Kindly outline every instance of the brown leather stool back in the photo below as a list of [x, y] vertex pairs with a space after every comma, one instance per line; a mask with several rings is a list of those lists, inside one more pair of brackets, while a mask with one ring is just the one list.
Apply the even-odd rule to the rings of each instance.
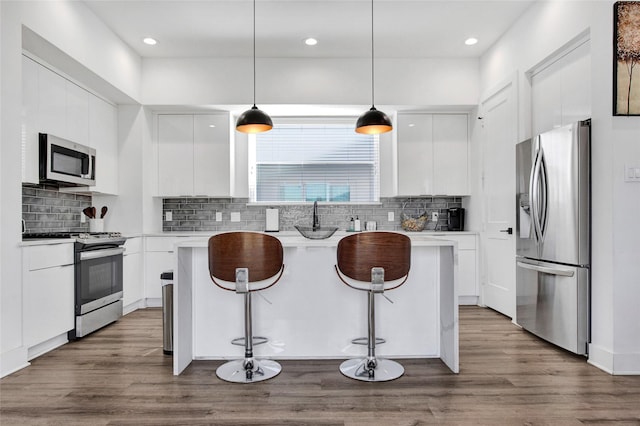
[[[236, 276], [236, 268], [249, 268], [249, 282], [262, 281], [275, 276], [283, 271], [283, 248], [281, 242], [276, 238], [270, 235], [253, 232], [229, 232], [212, 236], [209, 240], [209, 267], [210, 275], [214, 283], [224, 289], [234, 291], [236, 287], [230, 288], [219, 283], [216, 279], [229, 282], [235, 282]], [[279, 278], [267, 286], [259, 289], [251, 289], [251, 291], [260, 290], [269, 287], [277, 282]]]
[[356, 281], [371, 282], [371, 268], [376, 267], [383, 267], [385, 272], [384, 277], [385, 281], [392, 281], [407, 277], [411, 265], [411, 241], [406, 235], [390, 232], [367, 232], [356, 234], [345, 237], [339, 241], [337, 249], [337, 266], [344, 275]]

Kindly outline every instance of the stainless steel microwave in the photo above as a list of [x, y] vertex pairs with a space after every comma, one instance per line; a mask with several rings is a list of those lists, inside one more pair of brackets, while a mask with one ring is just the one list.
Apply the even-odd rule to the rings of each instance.
[[55, 183], [64, 186], [95, 186], [95, 174], [96, 150], [92, 148], [49, 134], [39, 133], [39, 173], [41, 182]]

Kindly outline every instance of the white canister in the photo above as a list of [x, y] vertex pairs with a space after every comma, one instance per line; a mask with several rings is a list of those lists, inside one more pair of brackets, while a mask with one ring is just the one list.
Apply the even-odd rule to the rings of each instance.
[[89, 231], [92, 233], [103, 232], [104, 230], [104, 219], [89, 219]]

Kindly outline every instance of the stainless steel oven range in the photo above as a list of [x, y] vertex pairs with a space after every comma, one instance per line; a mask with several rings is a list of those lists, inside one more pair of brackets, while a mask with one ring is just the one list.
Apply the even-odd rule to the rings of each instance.
[[67, 333], [70, 340], [80, 338], [119, 319], [122, 315], [123, 277], [123, 255], [126, 238], [117, 233], [99, 233], [95, 234], [80, 234], [76, 237], [75, 248], [75, 328]]

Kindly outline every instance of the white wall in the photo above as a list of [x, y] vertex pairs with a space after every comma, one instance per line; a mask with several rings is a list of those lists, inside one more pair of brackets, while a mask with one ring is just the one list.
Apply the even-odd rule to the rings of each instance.
[[[69, 73], [72, 78], [89, 81], [104, 80], [104, 86], [123, 99], [134, 99], [139, 97], [140, 59], [96, 17], [81, 1], [0, 1], [0, 84], [1, 90], [0, 107], [0, 197], [2, 204], [0, 219], [0, 309], [0, 375], [5, 375], [27, 365], [27, 353], [22, 341], [22, 291], [20, 235], [21, 203], [21, 115], [22, 111], [21, 74], [21, 56], [25, 41], [22, 35], [34, 36], [27, 41], [36, 49], [41, 49], [43, 55], [56, 54], [45, 59]], [[46, 39], [48, 43], [38, 43], [38, 37]], [[81, 68], [84, 75], [72, 75]]]
[[[256, 65], [256, 104], [371, 105], [370, 60], [365, 58], [359, 59], [332, 58], [328, 59], [258, 58]], [[145, 105], [220, 105], [233, 104], [246, 105], [252, 103], [252, 75], [251, 58], [144, 58], [142, 69], [142, 100]], [[478, 98], [478, 61], [474, 59], [391, 59], [381, 58], [376, 60], [375, 104], [383, 105], [444, 106], [475, 105]]]
[[525, 73], [560, 50], [571, 41], [587, 34], [591, 41], [592, 159], [592, 338], [589, 361], [602, 369], [619, 374], [628, 373], [640, 374], [640, 312], [635, 306], [640, 298], [640, 247], [636, 241], [640, 239], [640, 223], [632, 212], [637, 212], [640, 204], [640, 184], [624, 182], [623, 163], [640, 164], [640, 145], [637, 138], [640, 133], [640, 117], [611, 117], [612, 81], [612, 53], [613, 1], [546, 2], [536, 3], [521, 18], [480, 60], [480, 90], [485, 91], [514, 73], [518, 74], [518, 93], [519, 141], [531, 136], [531, 88]]

